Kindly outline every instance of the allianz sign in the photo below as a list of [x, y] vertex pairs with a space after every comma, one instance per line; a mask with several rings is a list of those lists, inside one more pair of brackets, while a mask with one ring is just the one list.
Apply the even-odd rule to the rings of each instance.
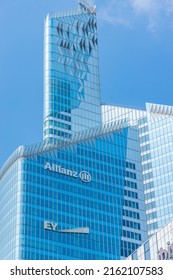
[[46, 170], [50, 170], [49, 171], [61, 174], [75, 178], [80, 178], [83, 182], [88, 183], [90, 182], [92, 178], [89, 172], [85, 171], [81, 171], [79, 174], [77, 171], [75, 171], [61, 167], [60, 165], [52, 164], [51, 164], [48, 162], [46, 162], [44, 166], [45, 171]]

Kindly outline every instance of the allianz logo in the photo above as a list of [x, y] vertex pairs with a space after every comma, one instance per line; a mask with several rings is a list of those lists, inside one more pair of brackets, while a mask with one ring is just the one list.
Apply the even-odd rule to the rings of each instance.
[[75, 178], [80, 178], [83, 182], [88, 183], [92, 180], [91, 174], [90, 173], [86, 171], [81, 171], [79, 174], [78, 172], [73, 170], [67, 169], [59, 165], [53, 164], [48, 163], [50, 162], [46, 162], [44, 166], [44, 169], [53, 172], [68, 176]]

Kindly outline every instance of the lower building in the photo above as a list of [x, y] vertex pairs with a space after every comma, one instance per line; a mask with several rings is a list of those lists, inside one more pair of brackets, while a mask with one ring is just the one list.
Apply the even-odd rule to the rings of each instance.
[[170, 222], [157, 232], [141, 246], [128, 257], [128, 260], [172, 260], [173, 258], [173, 220], [170, 221]]
[[41, 144], [25, 147], [19, 147], [5, 163], [0, 172], [0, 216], [2, 225], [0, 229], [0, 259], [30, 259], [34, 260], [67, 259], [79, 259], [84, 260], [99, 259], [116, 260], [125, 258], [140, 246], [147, 238], [146, 217], [145, 213], [140, 156], [140, 149], [137, 132], [135, 128], [126, 127], [123, 123], [115, 123], [73, 135], [73, 139], [60, 141], [57, 145]]
[[169, 222], [173, 217], [173, 139], [173, 107], [171, 106], [148, 103], [146, 103], [146, 110], [140, 110], [118, 106], [103, 105], [102, 108], [103, 123], [110, 123], [114, 121], [123, 120], [132, 126], [138, 127], [139, 138], [141, 154], [141, 158], [144, 190], [146, 210], [148, 235], [151, 236]]

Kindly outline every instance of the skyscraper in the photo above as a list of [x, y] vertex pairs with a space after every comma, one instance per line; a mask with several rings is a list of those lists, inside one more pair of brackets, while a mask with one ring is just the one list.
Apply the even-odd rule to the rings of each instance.
[[138, 127], [132, 125], [122, 118], [107, 124], [103, 123], [101, 117], [99, 73], [98, 66], [98, 49], [96, 14], [96, 8], [91, 6], [85, 1], [79, 1], [79, 6], [76, 11], [50, 15], [45, 20], [45, 35], [44, 126], [44, 138], [42, 143], [36, 145], [24, 146], [19, 147], [6, 162], [0, 171], [0, 213], [1, 221], [4, 226], [0, 230], [0, 259], [122, 259], [128, 256], [147, 239], [142, 173]]
[[79, 6], [77, 10], [70, 12], [48, 15], [45, 22], [45, 53], [44, 84], [44, 140], [52, 143], [56, 143], [58, 139], [68, 138], [72, 138], [72, 133], [77, 132], [101, 125], [100, 90], [99, 73], [98, 50], [97, 25], [96, 16], [96, 7], [92, 7], [85, 1], [79, 1]]
[[169, 222], [173, 217], [173, 153], [172, 149], [173, 145], [173, 133], [172, 129], [173, 125], [173, 107], [164, 105], [146, 103], [146, 110], [140, 110], [110, 105], [102, 106], [103, 123], [111, 123], [114, 121], [123, 120], [133, 127], [137, 127], [139, 136], [142, 168], [146, 210], [148, 231], [149, 236], [153, 235], [159, 229]]

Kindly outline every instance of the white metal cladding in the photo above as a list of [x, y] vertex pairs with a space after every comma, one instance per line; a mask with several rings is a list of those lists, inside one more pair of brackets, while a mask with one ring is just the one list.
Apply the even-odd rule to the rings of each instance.
[[147, 111], [153, 113], [157, 114], [161, 114], [171, 116], [173, 116], [173, 106], [162, 105], [158, 104], [146, 103], [146, 107]]

